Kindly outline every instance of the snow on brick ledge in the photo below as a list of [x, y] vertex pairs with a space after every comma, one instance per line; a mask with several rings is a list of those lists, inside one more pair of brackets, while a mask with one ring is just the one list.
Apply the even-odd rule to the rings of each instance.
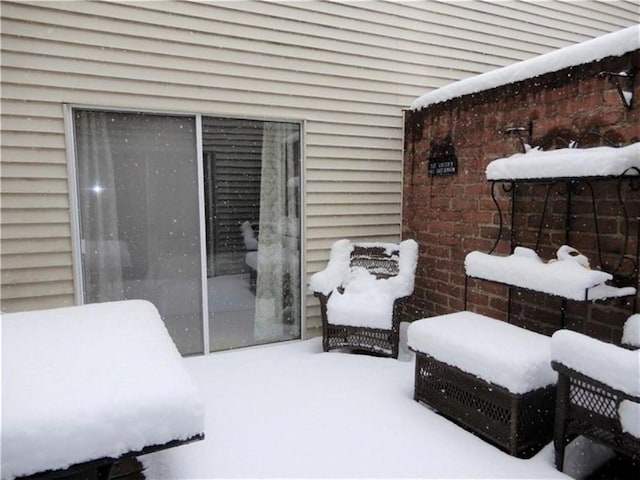
[[610, 56], [620, 56], [640, 48], [640, 25], [635, 25], [600, 37], [553, 51], [543, 55], [469, 78], [461, 80], [425, 94], [415, 100], [411, 105], [411, 110], [417, 110], [433, 104], [524, 80], [571, 67], [597, 61]]
[[[512, 255], [508, 256], [492, 255], [477, 251], [470, 252], [465, 258], [465, 269], [468, 276], [506, 284], [575, 300], [599, 300], [607, 298], [634, 295], [636, 290], [632, 287], [618, 288], [604, 284], [613, 278], [611, 274], [597, 270], [590, 270], [573, 261], [558, 261], [551, 263], [545, 263], [535, 254], [523, 254], [519, 253], [531, 250], [518, 247]], [[588, 288], [588, 297], [584, 297]]]
[[531, 149], [524, 153], [518, 153], [506, 158], [502, 158], [492, 161], [486, 168], [487, 179], [491, 181], [505, 180], [565, 178], [570, 177], [616, 177], [622, 175], [638, 175], [640, 171], [640, 143], [635, 143], [624, 147], [599, 147], [582, 149], [576, 148], [569, 148], [546, 151]]
[[488, 382], [499, 385], [516, 394], [520, 394], [555, 384], [557, 376], [550, 366], [550, 338], [546, 336], [482, 315], [466, 311], [418, 320], [411, 323], [408, 329], [408, 345], [412, 350], [425, 353], [440, 361], [483, 379]]
[[145, 300], [129, 300], [47, 310], [6, 314], [1, 317], [2, 339], [2, 479], [28, 475], [50, 469], [64, 469], [72, 465], [104, 457], [116, 458], [130, 451], [138, 451], [148, 446], [161, 445], [174, 440], [186, 440], [204, 432], [204, 405], [155, 307]]

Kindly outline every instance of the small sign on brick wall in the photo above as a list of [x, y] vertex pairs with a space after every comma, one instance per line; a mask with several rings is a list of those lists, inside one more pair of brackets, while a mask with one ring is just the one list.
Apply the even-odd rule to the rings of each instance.
[[428, 176], [437, 176], [452, 175], [457, 173], [457, 158], [451, 135], [449, 133], [442, 141], [438, 142], [436, 141], [432, 142], [428, 165]]

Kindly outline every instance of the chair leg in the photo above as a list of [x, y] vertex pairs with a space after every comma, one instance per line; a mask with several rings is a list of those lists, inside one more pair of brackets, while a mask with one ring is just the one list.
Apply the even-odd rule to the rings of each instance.
[[568, 413], [570, 389], [570, 383], [569, 378], [559, 373], [557, 387], [556, 412], [555, 416], [554, 437], [555, 463], [556, 469], [562, 472], [564, 467], [564, 462], [566, 443], [566, 430]]
[[319, 293], [314, 294], [319, 300], [321, 310], [322, 326], [322, 333], [323, 341], [322, 343], [324, 352], [328, 352], [329, 348], [328, 327], [327, 307], [327, 303], [329, 296], [325, 296]]

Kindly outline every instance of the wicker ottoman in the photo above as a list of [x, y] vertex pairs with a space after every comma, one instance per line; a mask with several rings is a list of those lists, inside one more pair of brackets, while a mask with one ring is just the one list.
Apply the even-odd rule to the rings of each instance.
[[416, 354], [415, 383], [414, 399], [432, 407], [439, 413], [514, 456], [528, 458], [553, 439], [556, 373], [550, 367], [550, 338], [488, 317], [469, 312], [459, 312], [416, 321], [408, 329], [408, 345]]

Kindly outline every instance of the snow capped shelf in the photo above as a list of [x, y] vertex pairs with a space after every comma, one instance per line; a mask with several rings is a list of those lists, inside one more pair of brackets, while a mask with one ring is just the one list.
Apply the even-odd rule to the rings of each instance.
[[636, 176], [640, 174], [640, 142], [624, 147], [600, 147], [583, 149], [575, 148], [569, 148], [547, 151], [531, 149], [526, 153], [521, 153], [492, 161], [486, 168], [487, 179], [491, 181], [510, 180], [524, 180], [585, 177], [617, 177], [623, 175]]
[[636, 289], [632, 287], [619, 288], [605, 284], [614, 277], [608, 273], [597, 270], [591, 270], [571, 260], [545, 263], [532, 250], [516, 248], [514, 254], [507, 256], [492, 255], [477, 251], [470, 252], [465, 259], [465, 269], [468, 276], [501, 283], [579, 301], [594, 300], [635, 295]]

